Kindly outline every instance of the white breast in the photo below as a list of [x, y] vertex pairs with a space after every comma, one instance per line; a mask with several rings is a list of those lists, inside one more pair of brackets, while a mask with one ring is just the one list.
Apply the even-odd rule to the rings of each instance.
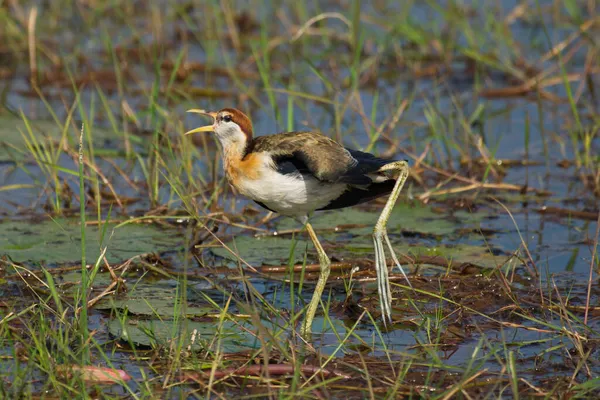
[[317, 209], [324, 207], [343, 193], [347, 189], [347, 184], [324, 183], [309, 175], [295, 174], [283, 175], [269, 167], [262, 169], [260, 179], [253, 180], [249, 179], [240, 179], [236, 186], [240, 193], [256, 201], [263, 203], [270, 209], [283, 215], [296, 217], [307, 215]]

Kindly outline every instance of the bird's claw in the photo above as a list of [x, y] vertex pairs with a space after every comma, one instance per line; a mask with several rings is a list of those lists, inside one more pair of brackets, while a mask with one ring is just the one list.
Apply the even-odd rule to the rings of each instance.
[[387, 326], [387, 322], [391, 323], [392, 321], [391, 315], [392, 297], [388, 271], [383, 243], [384, 238], [392, 259], [408, 283], [408, 285], [412, 287], [409, 280], [400, 263], [394, 251], [386, 231], [384, 230], [376, 230], [373, 235], [375, 254], [375, 264], [377, 275], [377, 280], [380, 304], [384, 326]]

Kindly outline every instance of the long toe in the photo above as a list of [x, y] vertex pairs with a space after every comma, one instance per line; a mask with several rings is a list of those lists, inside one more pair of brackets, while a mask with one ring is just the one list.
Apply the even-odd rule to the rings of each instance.
[[381, 233], [375, 233], [374, 236], [375, 262], [377, 277], [378, 289], [380, 302], [380, 306], [384, 323], [391, 322], [391, 293], [383, 243]]
[[397, 257], [393, 248], [390, 240], [386, 232], [383, 233], [389, 251], [393, 261], [400, 271], [404, 277], [408, 285], [408, 286], [412, 288], [412, 286], [408, 277], [400, 263]]

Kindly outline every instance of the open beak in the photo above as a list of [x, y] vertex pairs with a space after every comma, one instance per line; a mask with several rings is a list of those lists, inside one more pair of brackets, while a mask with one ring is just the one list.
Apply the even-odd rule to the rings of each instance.
[[[213, 125], [209, 125], [207, 126], [199, 127], [186, 132], [185, 135], [189, 135], [194, 133], [203, 132], [213, 132]], [[187, 110], [187, 112], [195, 113], [209, 116], [213, 118], [213, 120], [216, 120], [217, 114], [216, 112], [208, 112], [204, 110], [198, 109], [189, 109], [191, 110]]]

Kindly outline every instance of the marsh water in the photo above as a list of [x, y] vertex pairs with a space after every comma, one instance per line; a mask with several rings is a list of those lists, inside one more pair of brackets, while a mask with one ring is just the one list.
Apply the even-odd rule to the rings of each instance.
[[[548, 1], [516, 15], [520, 2], [412, 4], [323, 1], [303, 8], [284, 1], [265, 8], [252, 2], [197, 5], [171, 1], [146, 8], [129, 2], [100, 9], [84, 2], [62, 2], [62, 7], [43, 2], [7, 3], [3, 18], [13, 23], [2, 31], [6, 39], [0, 46], [0, 227], [0, 324], [0, 373], [6, 384], [24, 367], [33, 387], [43, 388], [45, 372], [15, 355], [16, 336], [28, 330], [30, 306], [51, 300], [42, 270], [50, 272], [67, 305], [80, 287], [81, 246], [80, 195], [86, 196], [85, 258], [89, 265], [99, 264], [88, 298], [100, 297], [89, 310], [89, 329], [98, 345], [93, 351], [95, 363], [126, 370], [134, 379], [126, 384], [134, 393], [164, 372], [158, 362], [131, 358], [132, 351], [167, 352], [176, 338], [192, 353], [244, 354], [263, 348], [279, 353], [299, 340], [296, 331], [316, 278], [316, 254], [298, 222], [271, 214], [231, 191], [223, 177], [218, 146], [210, 136], [187, 138], [182, 132], [207, 122], [184, 112], [191, 108], [237, 107], [250, 113], [257, 136], [284, 131], [317, 129], [347, 145], [391, 158], [408, 158], [414, 168], [387, 228], [414, 289], [409, 288], [397, 270], [393, 274], [393, 325], [385, 327], [379, 318], [370, 233], [384, 202], [377, 201], [351, 209], [315, 213], [311, 220], [335, 266], [314, 326], [312, 346], [317, 355], [353, 365], [359, 357], [412, 368], [404, 383], [442, 388], [477, 370], [498, 378], [496, 393], [508, 392], [507, 356], [515, 357], [518, 377], [547, 392], [597, 378], [598, 309], [597, 260], [598, 188], [592, 185], [598, 166], [598, 61], [588, 58], [591, 46], [585, 37], [569, 41], [563, 57], [548, 55], [551, 46], [567, 41], [588, 18], [581, 3], [578, 25]], [[33, 85], [25, 22], [36, 8], [37, 85]], [[548, 84], [537, 90], [508, 92], [544, 71]], [[84, 125], [85, 188], [79, 186], [78, 140]], [[121, 385], [109, 385], [101, 391], [116, 395], [129, 393]], [[112, 270], [123, 280], [106, 294]], [[325, 12], [329, 17], [308, 26], [306, 21]], [[567, 91], [559, 63], [570, 75]], [[597, 25], [586, 32], [597, 39]]]

